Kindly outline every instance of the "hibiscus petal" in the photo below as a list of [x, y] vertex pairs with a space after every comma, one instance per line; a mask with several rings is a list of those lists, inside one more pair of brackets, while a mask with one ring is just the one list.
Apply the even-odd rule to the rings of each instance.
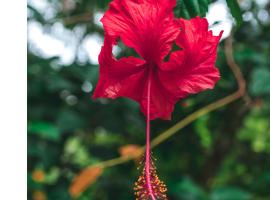
[[168, 71], [175, 70], [179, 69], [184, 61], [184, 51], [180, 50], [181, 51], [176, 51], [171, 53], [170, 57], [169, 62], [165, 62], [161, 64], [160, 64], [159, 68], [164, 71]]
[[191, 65], [198, 65], [204, 63], [211, 65], [216, 59], [216, 51], [218, 43], [222, 35], [223, 31], [222, 30], [218, 36], [213, 36], [212, 31], [208, 31], [208, 22], [206, 18], [195, 17], [195, 18], [188, 20], [183, 19], [179, 19], [179, 23], [182, 31], [181, 32], [176, 40], [177, 45], [183, 49], [185, 53], [185, 60], [186, 64]]
[[167, 69], [159, 72], [158, 76], [160, 80], [165, 88], [172, 94], [176, 97], [180, 99], [185, 97], [190, 94], [194, 94], [206, 89], [212, 89], [220, 77], [218, 69], [215, 66], [217, 46], [221, 36], [222, 31], [219, 36], [213, 36], [211, 31], [208, 31], [208, 24], [207, 20], [202, 18], [197, 17], [190, 20], [180, 19], [179, 22], [182, 30], [177, 39], [176, 42], [182, 50], [172, 53], [170, 57], [169, 62], [163, 63], [162, 69]]
[[[178, 99], [173, 95], [166, 89], [158, 78], [158, 74], [157, 76], [158, 71], [154, 71], [151, 73], [153, 73], [151, 77], [151, 83], [150, 104], [150, 120], [157, 119], [155, 118], [160, 118], [166, 120], [170, 120], [171, 118], [171, 114], [173, 110], [175, 104], [177, 100]], [[148, 99], [147, 98], [147, 89], [144, 90], [143, 98], [140, 103], [141, 107], [141, 111], [146, 115], [147, 115], [147, 103]]]
[[101, 20], [104, 26], [105, 32], [112, 37], [116, 38], [120, 37], [124, 44], [129, 47], [134, 48], [139, 55], [149, 62], [159, 63], [167, 55], [171, 48], [171, 44], [176, 38], [180, 32], [179, 27], [174, 19], [172, 9], [176, 4], [176, 0], [114, 0], [110, 5], [109, 9]]
[[104, 45], [99, 56], [100, 70], [100, 75], [99, 80], [94, 93], [93, 98], [97, 98], [101, 97], [106, 98], [128, 97], [138, 102], [141, 98], [147, 75], [146, 76], [144, 65], [145, 61], [134, 57], [120, 58], [122, 59], [117, 60], [113, 57], [112, 52], [112, 47], [115, 42], [115, 40], [108, 36], [105, 36], [105, 40]]

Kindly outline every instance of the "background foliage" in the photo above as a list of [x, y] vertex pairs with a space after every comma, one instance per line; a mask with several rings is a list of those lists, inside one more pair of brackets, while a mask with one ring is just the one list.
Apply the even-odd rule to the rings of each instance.
[[[76, 46], [73, 60], [67, 64], [62, 62], [58, 56], [46, 56], [32, 41], [28, 42], [28, 199], [39, 200], [71, 200], [70, 188], [74, 177], [88, 166], [98, 162], [119, 156], [119, 148], [128, 144], [145, 145], [145, 128], [144, 117], [139, 111], [138, 105], [127, 99], [92, 101], [91, 96], [98, 77], [98, 65], [88, 59], [83, 59], [81, 46], [85, 38], [103, 34], [102, 26], [95, 22], [96, 16], [103, 12], [109, 4], [109, 0], [39, 0], [48, 5], [49, 9], [41, 10], [34, 6], [34, 1], [28, 1], [28, 22], [38, 24], [46, 34], [54, 34], [54, 26], [60, 26], [76, 36]], [[234, 30], [234, 56], [242, 71], [247, 82], [248, 102], [242, 99], [200, 118], [154, 149], [154, 154], [157, 160], [160, 178], [167, 183], [169, 200], [246, 200], [250, 199], [261, 200], [270, 199], [270, 62], [270, 32], [269, 1], [242, 0], [239, 7], [237, 1], [226, 0], [236, 23]], [[89, 172], [86, 177], [89, 187], [77, 194], [79, 200], [106, 200], [117, 199], [122, 200], [133, 199], [133, 184], [139, 173], [134, 162], [127, 162], [97, 173]], [[225, 60], [223, 40], [220, 45], [217, 65], [221, 72], [222, 77], [215, 89], [191, 96], [177, 104], [171, 121], [155, 120], [152, 124], [153, 137], [167, 129], [195, 110], [230, 94], [238, 88]], [[205, 16], [211, 0], [179, 0], [174, 14], [186, 18], [198, 15]], [[120, 43], [118, 57], [132, 53]], [[65, 38], [65, 34], [60, 35], [54, 37]]]

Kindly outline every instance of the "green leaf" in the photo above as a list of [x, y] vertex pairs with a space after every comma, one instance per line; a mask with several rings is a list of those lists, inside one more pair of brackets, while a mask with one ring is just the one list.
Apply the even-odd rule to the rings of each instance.
[[35, 134], [40, 136], [46, 139], [48, 139], [54, 141], [58, 141], [60, 138], [60, 132], [57, 127], [53, 124], [48, 122], [42, 121], [35, 121], [37, 122], [32, 122], [28, 124], [28, 132], [31, 134]]
[[190, 11], [189, 12], [193, 17], [197, 15], [200, 15], [200, 7], [198, 1], [199, 0], [187, 0], [189, 1], [184, 1], [186, 6], [188, 7], [186, 8]]
[[175, 13], [177, 17], [182, 17], [186, 19], [189, 19], [193, 17], [198, 16], [205, 17], [206, 13], [208, 10], [209, 0], [178, 0], [177, 3], [176, 10], [175, 8]]
[[177, 5], [175, 11], [175, 15], [178, 17], [182, 17], [186, 19], [187, 19], [191, 18], [189, 13], [186, 7], [186, 5], [185, 5], [183, 0], [177, 0]]
[[85, 119], [77, 112], [71, 109], [65, 108], [66, 109], [61, 110], [58, 114], [56, 122], [57, 125], [62, 132], [66, 132], [70, 131], [71, 132], [79, 128], [82, 128], [86, 119]]
[[89, 164], [91, 160], [90, 155], [86, 147], [83, 143], [82, 139], [77, 137], [73, 137], [68, 140], [67, 141], [64, 148], [64, 154], [63, 158], [66, 162], [70, 162], [70, 163], [79, 165], [81, 167], [85, 167]]
[[208, 10], [208, 6], [210, 3], [210, 1], [208, 0], [199, 0], [200, 4], [199, 3], [200, 9], [200, 16], [204, 17], [206, 14]]
[[269, 83], [270, 77], [270, 70], [269, 70], [266, 68], [258, 68], [256, 69], [255, 69], [252, 75], [252, 79], [250, 87], [250, 90], [251, 94], [257, 96], [270, 94], [270, 81]]
[[196, 184], [189, 178], [185, 177], [187, 178], [184, 178], [179, 182], [175, 184], [170, 188], [172, 188], [171, 192], [180, 199], [186, 200], [197, 199], [203, 200], [207, 199], [206, 196], [206, 194], [202, 188], [201, 188]]
[[251, 194], [245, 191], [240, 188], [234, 187], [220, 187], [222, 188], [218, 188], [213, 191], [210, 196], [210, 200], [233, 200], [231, 199], [240, 200], [250, 200], [251, 198]]
[[60, 169], [56, 167], [54, 167], [49, 170], [51, 171], [46, 172], [46, 174], [44, 182], [48, 184], [55, 184], [58, 179], [60, 175]]
[[33, 16], [34, 19], [43, 24], [46, 22], [42, 14], [32, 6], [28, 4], [27, 7], [29, 9], [28, 12], [32, 12]]
[[205, 116], [200, 118], [196, 121], [195, 126], [196, 131], [200, 138], [200, 141], [203, 147], [209, 150], [211, 146], [213, 141], [212, 140], [212, 136], [210, 131], [208, 127], [209, 114]]
[[250, 142], [253, 150], [258, 153], [261, 152], [270, 152], [270, 129], [269, 120], [263, 116], [260, 112], [262, 112], [258, 109], [253, 109], [249, 115], [245, 118], [244, 123], [244, 127], [240, 131], [238, 134], [238, 138], [241, 140], [248, 141]]
[[242, 12], [237, 1], [238, 0], [226, 0], [228, 6], [230, 10], [232, 15], [235, 19], [238, 27], [242, 24], [243, 20], [242, 16]]

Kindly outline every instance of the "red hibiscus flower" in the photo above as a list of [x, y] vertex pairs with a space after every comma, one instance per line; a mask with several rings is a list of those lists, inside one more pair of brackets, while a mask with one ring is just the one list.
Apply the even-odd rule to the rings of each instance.
[[[147, 118], [147, 134], [146, 145], [145, 166], [142, 177], [138, 180], [136, 190], [140, 199], [159, 199], [166, 199], [163, 193], [165, 192], [164, 184], [155, 178], [155, 168], [151, 160], [150, 151], [150, 121], [157, 118], [166, 119], [170, 119], [175, 103], [180, 99], [185, 97], [190, 94], [194, 94], [207, 89], [212, 89], [220, 77], [218, 70], [215, 66], [217, 46], [222, 33], [217, 36], [213, 36], [212, 32], [208, 30], [208, 23], [206, 19], [197, 17], [190, 20], [180, 19], [175, 19], [173, 13], [173, 9], [176, 4], [176, 0], [114, 0], [102, 19], [105, 31], [105, 35], [104, 44], [99, 56], [100, 72], [99, 80], [93, 96], [95, 98], [101, 97], [114, 99], [118, 97], [126, 97], [132, 99], [140, 104], [141, 109]], [[127, 57], [116, 59], [112, 53], [112, 49], [119, 38], [127, 47], [132, 48], [137, 52], [140, 58], [132, 57]], [[174, 42], [180, 49], [172, 52], [172, 47]], [[156, 185], [159, 187], [152, 187]]]
[[[221, 34], [215, 37], [208, 29], [208, 25], [207, 20], [199, 17], [189, 20], [180, 19], [178, 20], [174, 19], [172, 10], [175, 5], [175, 0], [115, 0], [110, 3], [110, 7], [101, 20], [104, 25], [105, 33], [105, 41], [99, 56], [100, 70], [100, 77], [94, 94], [94, 98], [102, 97], [107, 98], [127, 97], [136, 101], [140, 104], [142, 112], [146, 115], [147, 107], [147, 84], [149, 78], [151, 82], [150, 109], [150, 118], [153, 119], [157, 118], [170, 119], [175, 103], [180, 99], [185, 97], [189, 94], [197, 93], [203, 90], [213, 88], [219, 77], [219, 73], [216, 67], [214, 66], [216, 58], [216, 50]], [[120, 38], [126, 46], [134, 49], [142, 58], [128, 57], [117, 60], [112, 54], [112, 48], [118, 38]], [[164, 62], [164, 58], [170, 53], [173, 42], [182, 49], [171, 53], [168, 62]]]

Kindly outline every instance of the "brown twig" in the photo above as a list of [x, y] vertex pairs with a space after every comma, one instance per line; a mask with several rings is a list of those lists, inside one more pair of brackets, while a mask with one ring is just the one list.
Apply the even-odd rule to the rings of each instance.
[[233, 40], [232, 33], [225, 41], [225, 51], [226, 61], [228, 65], [232, 71], [235, 78], [236, 78], [238, 86], [238, 89], [237, 94], [238, 92], [240, 96], [244, 96], [246, 87], [246, 82], [240, 69], [240, 68], [235, 61], [233, 55]]
[[66, 17], [62, 19], [65, 25], [69, 25], [85, 22], [90, 22], [92, 20], [93, 16], [93, 14], [88, 12], [86, 13], [81, 14], [70, 16], [71, 17]]

